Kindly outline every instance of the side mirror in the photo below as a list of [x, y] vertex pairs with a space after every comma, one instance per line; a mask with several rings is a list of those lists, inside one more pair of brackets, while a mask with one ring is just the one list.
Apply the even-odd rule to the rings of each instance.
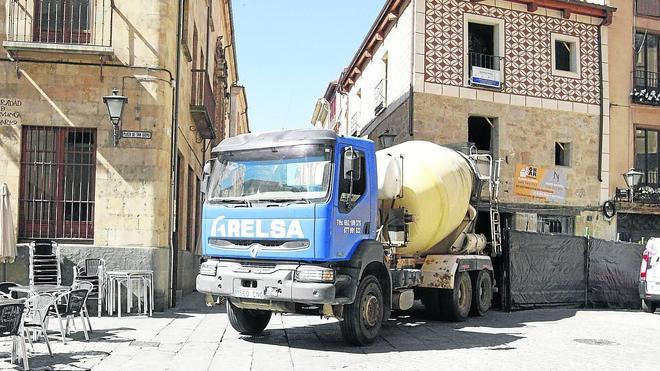
[[206, 195], [208, 190], [207, 191], [208, 185], [208, 179], [212, 169], [212, 161], [214, 160], [207, 160], [204, 165], [203, 170], [203, 175], [201, 183], [201, 190], [200, 190], [203, 195]]
[[343, 174], [344, 180], [356, 181], [360, 180], [361, 168], [361, 163], [360, 158], [357, 152], [352, 149], [354, 148], [350, 147], [345, 149], [343, 159]]

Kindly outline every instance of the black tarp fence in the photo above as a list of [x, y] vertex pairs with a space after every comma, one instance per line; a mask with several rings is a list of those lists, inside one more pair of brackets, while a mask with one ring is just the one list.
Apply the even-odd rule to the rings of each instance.
[[509, 299], [505, 305], [510, 310], [554, 306], [579, 306], [638, 309], [641, 302], [638, 295], [638, 281], [640, 264], [644, 247], [638, 244], [563, 235], [540, 234], [527, 232], [509, 231], [508, 267], [509, 271], [507, 289]]

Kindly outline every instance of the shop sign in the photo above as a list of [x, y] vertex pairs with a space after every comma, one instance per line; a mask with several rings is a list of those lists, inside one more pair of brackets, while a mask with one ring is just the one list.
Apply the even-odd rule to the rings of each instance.
[[22, 106], [23, 103], [22, 100], [10, 98], [4, 98], [0, 97], [0, 126], [13, 126], [20, 125], [22, 120], [22, 115], [19, 110]]
[[152, 137], [152, 132], [150, 131], [128, 131], [124, 130], [123, 132], [122, 130], [122, 138], [129, 139], [151, 139]]
[[566, 198], [568, 180], [567, 179], [567, 173], [566, 169], [558, 167], [548, 169], [526, 164], [517, 164], [515, 174], [514, 193], [519, 196], [525, 197], [544, 202], [564, 202]]

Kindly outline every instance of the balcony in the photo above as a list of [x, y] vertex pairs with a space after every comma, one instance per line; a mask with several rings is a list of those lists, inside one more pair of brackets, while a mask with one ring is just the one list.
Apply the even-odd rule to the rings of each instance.
[[634, 71], [633, 84], [633, 90], [631, 94], [633, 102], [641, 104], [660, 106], [660, 73], [638, 69]]
[[381, 79], [375, 87], [374, 94], [375, 103], [374, 114], [377, 115], [384, 111], [386, 103], [386, 94], [387, 82], [385, 79]]
[[211, 85], [209, 76], [206, 70], [198, 69], [192, 70], [192, 87], [190, 109], [197, 131], [203, 139], [216, 139], [216, 134], [215, 129], [213, 124], [216, 110], [216, 100]]
[[[501, 65], [502, 57], [492, 55], [473, 52], [468, 52], [468, 67], [469, 65], [468, 75], [471, 85], [476, 85], [483, 87], [497, 89], [501, 89], [502, 84]], [[479, 72], [475, 71], [475, 67], [480, 69]]]
[[64, 52], [80, 54], [112, 54], [112, 8], [110, 0], [7, 0], [7, 40], [2, 43], [7, 50], [14, 51], [29, 50], [43, 52]]

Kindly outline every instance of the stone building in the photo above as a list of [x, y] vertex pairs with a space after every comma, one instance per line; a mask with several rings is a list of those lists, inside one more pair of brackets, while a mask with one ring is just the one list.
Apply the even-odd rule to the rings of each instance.
[[[193, 289], [198, 260], [196, 256], [200, 224], [200, 187], [203, 165], [210, 155], [210, 146], [228, 135], [248, 131], [246, 92], [238, 83], [231, 0], [127, 1], [89, 0], [0, 0], [0, 182], [6, 182], [10, 188], [17, 235], [20, 243], [43, 239], [59, 241], [64, 257], [64, 281], [70, 280], [71, 266], [86, 257], [102, 257], [110, 269], [154, 269], [157, 308], [175, 304], [177, 295]], [[113, 129], [103, 98], [114, 90], [128, 98], [118, 130]], [[5, 265], [6, 279], [19, 282], [27, 282], [26, 248], [19, 244], [19, 263]]]
[[609, 196], [609, 132], [605, 126], [609, 119], [608, 65], [607, 60], [608, 30], [615, 9], [590, 0], [388, 0], [339, 82], [338, 92], [346, 97], [344, 109], [347, 113], [348, 127], [342, 134], [366, 136], [376, 141], [385, 132], [396, 135], [395, 143], [411, 140], [427, 140], [442, 144], [473, 143], [479, 151], [501, 159], [500, 209], [505, 224], [521, 230], [615, 238], [615, 222], [603, 216], [601, 205]]
[[[660, 129], [660, 0], [610, 0], [611, 5], [618, 8], [609, 31], [610, 49], [604, 56], [609, 59], [609, 92], [611, 99], [611, 116], [607, 126], [611, 132], [609, 145], [611, 149], [609, 186], [611, 196], [618, 199], [617, 205], [617, 231], [621, 239], [636, 241], [660, 236], [660, 180], [658, 173], [660, 161], [658, 147]], [[640, 188], [636, 189], [631, 203], [622, 191], [628, 188], [622, 175], [632, 168], [643, 173]]]

